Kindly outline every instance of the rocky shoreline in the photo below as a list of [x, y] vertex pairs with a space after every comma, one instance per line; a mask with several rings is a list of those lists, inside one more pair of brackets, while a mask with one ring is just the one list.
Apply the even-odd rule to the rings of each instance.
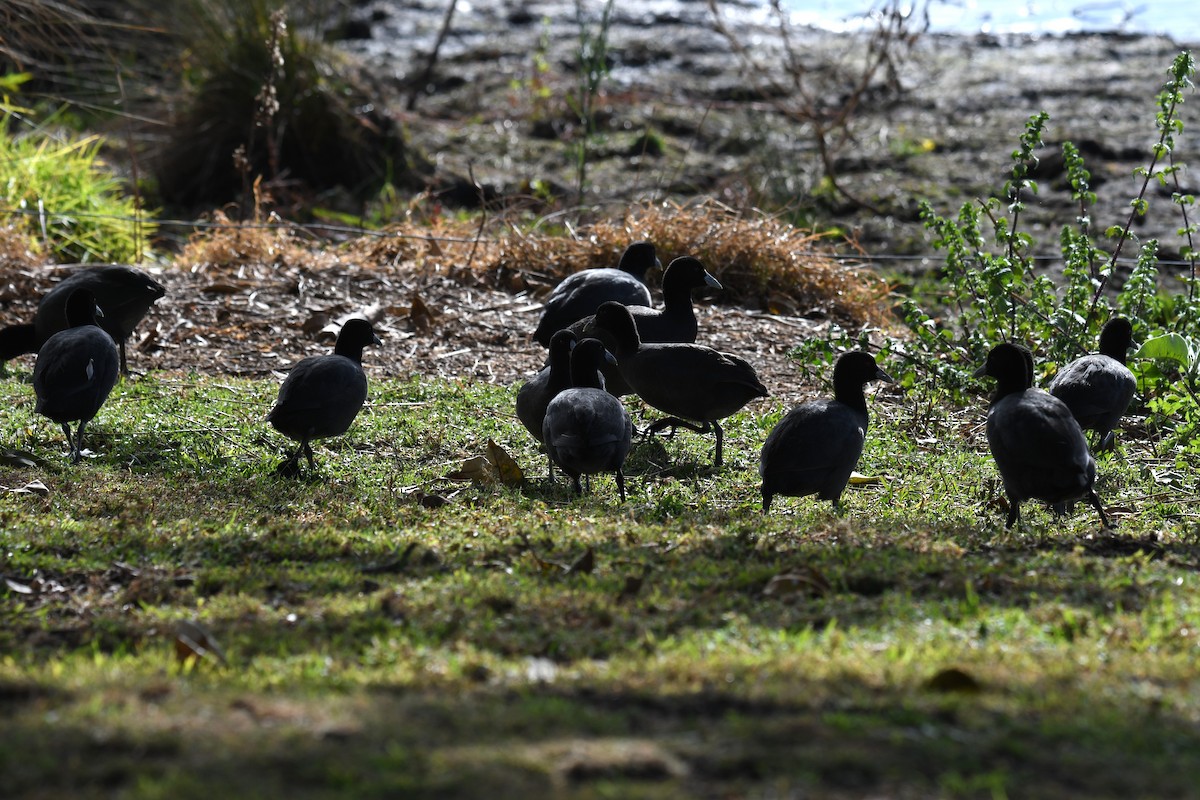
[[[902, 271], [919, 272], [932, 266], [932, 247], [916, 212], [919, 200], [926, 199], [942, 214], [953, 214], [962, 203], [1000, 190], [1026, 119], [1040, 110], [1051, 114], [1045, 133], [1049, 156], [1067, 139], [1080, 145], [1100, 198], [1092, 217], [1099, 229], [1124, 222], [1139, 185], [1133, 171], [1148, 162], [1155, 131], [1156, 96], [1181, 45], [1165, 37], [1110, 34], [1002, 38], [921, 34], [891, 44], [893, 61], [858, 92], [846, 140], [827, 160], [839, 185], [862, 206], [831, 190], [806, 112], [834, 113], [847, 99], [839, 77], [852, 73], [870, 51], [864, 37], [799, 28], [790, 29], [793, 70], [778, 69], [788, 50], [760, 3], [720, 3], [721, 19], [733, 36], [718, 32], [708, 1], [684, 0], [618, 5], [608, 29], [610, 72], [601, 85], [596, 134], [590, 141], [584, 195], [574, 195], [579, 122], [572, 109], [580, 31], [574, 3], [486, 0], [457, 7], [431, 73], [423, 76], [447, 10], [444, 0], [376, 0], [359, 4], [344, 22], [340, 48], [360, 59], [393, 99], [390, 106], [441, 176], [470, 176], [509, 203], [553, 196], [595, 215], [611, 214], [636, 201], [687, 202], [702, 195], [738, 208], [784, 208], [797, 222], [843, 231], [849, 240], [841, 249], [889, 259]], [[1024, 219], [1047, 255], [1057, 252], [1057, 228], [1072, 222], [1078, 210], [1048, 156], [1039, 194]], [[1153, 189], [1148, 215], [1135, 226], [1140, 238], [1160, 238], [1165, 259], [1178, 255], [1180, 218], [1167, 189]], [[1176, 140], [1178, 163], [1200, 161], [1195, 105], [1183, 106], [1184, 134]], [[405, 108], [415, 92], [416, 111]], [[747, 67], [747, 52], [760, 66]]]

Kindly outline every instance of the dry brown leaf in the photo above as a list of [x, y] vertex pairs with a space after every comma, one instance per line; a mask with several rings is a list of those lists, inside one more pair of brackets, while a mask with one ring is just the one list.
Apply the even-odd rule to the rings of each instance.
[[33, 494], [44, 497], [49, 495], [50, 491], [48, 487], [40, 480], [34, 480], [20, 487], [16, 487], [9, 489], [10, 492], [18, 494]]
[[564, 566], [558, 563], [544, 559], [533, 549], [529, 549], [528, 552], [538, 570], [543, 573], [558, 573], [564, 571]]
[[174, 644], [176, 660], [180, 665], [195, 665], [206, 659], [215, 660], [223, 666], [228, 666], [228, 661], [222, 649], [213, 636], [204, 628], [196, 622], [183, 620], [176, 624]]
[[419, 331], [426, 331], [433, 327], [436, 319], [436, 315], [426, 304], [418, 292], [414, 291], [411, 295], [409, 317], [415, 329]]
[[445, 477], [452, 480], [469, 480], [487, 484], [496, 482], [499, 477], [495, 467], [486, 456], [475, 456], [465, 460], [459, 468], [446, 474]]
[[807, 594], [820, 595], [829, 591], [830, 585], [828, 581], [819, 571], [812, 567], [806, 567], [801, 570], [796, 570], [778, 574], [770, 579], [763, 590], [763, 595], [779, 597], [800, 594]]
[[138, 352], [147, 353], [151, 353], [158, 349], [159, 345], [159, 330], [156, 328], [150, 328], [141, 335], [135, 345]]
[[33, 467], [38, 466], [39, 462], [38, 458], [31, 453], [21, 450], [4, 450], [0, 452], [0, 465], [11, 467]]
[[5, 578], [5, 583], [8, 589], [13, 592], [19, 594], [32, 594], [34, 590], [30, 586], [16, 581], [10, 578]]
[[487, 452], [489, 460], [495, 469], [500, 481], [507, 486], [519, 486], [524, 480], [523, 472], [515, 460], [500, 446], [489, 438]]
[[214, 294], [236, 294], [247, 290], [253, 287], [253, 283], [244, 282], [215, 282], [200, 288], [203, 293]]
[[330, 316], [328, 312], [322, 311], [311, 313], [301, 326], [301, 331], [308, 336], [312, 336], [321, 332], [330, 322]]

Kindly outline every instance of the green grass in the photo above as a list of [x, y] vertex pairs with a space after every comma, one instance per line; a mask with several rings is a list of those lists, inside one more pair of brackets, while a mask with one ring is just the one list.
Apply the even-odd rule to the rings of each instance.
[[141, 211], [138, 199], [127, 194], [125, 182], [115, 175], [100, 155], [104, 141], [98, 136], [66, 136], [51, 129], [56, 120], [52, 117], [44, 128], [23, 131], [0, 103], [0, 224], [13, 225], [27, 237], [30, 244], [56, 259], [68, 262], [140, 261], [149, 252], [156, 225]]
[[[771, 516], [758, 514], [757, 448], [783, 409], [776, 400], [756, 405], [727, 424], [727, 468], [711, 470], [711, 441], [689, 434], [636, 445], [629, 466], [630, 500], [620, 506], [611, 476], [598, 477], [584, 499], [545, 482], [545, 462], [512, 414], [512, 390], [474, 383], [373, 381], [370, 403], [349, 435], [317, 446], [318, 480], [283, 480], [271, 473], [286, 443], [262, 421], [276, 384], [199, 376], [151, 375], [117, 387], [85, 442], [97, 455], [72, 468], [58, 427], [33, 415], [27, 368], [0, 384], [0, 444], [43, 458], [42, 467], [0, 467], [0, 484], [13, 488], [40, 479], [49, 494], [0, 494], [0, 671], [0, 768], [6, 797], [210, 797], [216, 787], [237, 797], [854, 797], [1192, 797], [1200, 767], [1200, 612], [1194, 463], [1158, 457], [1134, 432], [1121, 434], [1119, 455], [1101, 460], [1099, 492], [1120, 528], [1106, 533], [1084, 505], [1063, 522], [1029, 503], [1021, 531], [1006, 532], [977, 408], [934, 413], [902, 398], [881, 395], [861, 472], [884, 480], [847, 492], [844, 517], [812, 499], [778, 498]], [[490, 437], [517, 459], [528, 477], [521, 489], [449, 481], [442, 476], [485, 449]], [[195, 620], [220, 641], [229, 664], [177, 662], [172, 633], [181, 620]], [[451, 501], [433, 510], [416, 502], [418, 490]], [[591, 549], [594, 569], [565, 570]]]

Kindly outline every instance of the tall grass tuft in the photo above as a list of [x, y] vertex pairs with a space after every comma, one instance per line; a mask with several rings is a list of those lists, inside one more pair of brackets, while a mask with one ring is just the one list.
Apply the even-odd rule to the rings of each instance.
[[154, 165], [163, 201], [180, 206], [219, 204], [238, 197], [249, 208], [251, 187], [259, 178], [271, 195], [281, 201], [310, 199], [315, 194], [338, 186], [355, 196], [366, 196], [389, 181], [398, 185], [416, 184], [410, 178], [416, 163], [395, 121], [380, 112], [381, 100], [347, 58], [322, 42], [322, 29], [333, 16], [329, 2], [283, 4], [277, 0], [186, 0], [157, 15], [169, 39], [178, 43], [179, 112], [171, 122], [168, 140]]
[[12, 114], [0, 116], [0, 224], [24, 233], [31, 246], [60, 262], [139, 262], [148, 251], [148, 239], [154, 235], [154, 224], [143, 221], [138, 201], [125, 192], [125, 184], [102, 158], [103, 139], [95, 135], [81, 137], [56, 132], [46, 124], [19, 134]]

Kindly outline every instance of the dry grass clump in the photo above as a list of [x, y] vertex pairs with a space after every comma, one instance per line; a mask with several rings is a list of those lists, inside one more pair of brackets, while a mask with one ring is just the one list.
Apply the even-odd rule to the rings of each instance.
[[[724, 286], [722, 297], [740, 305], [763, 308], [768, 312], [824, 316], [849, 325], [884, 324], [887, 318], [887, 284], [873, 270], [834, 259], [825, 237], [795, 227], [767, 214], [745, 217], [713, 202], [684, 208], [665, 204], [645, 207], [635, 211], [628, 225], [642, 237], [654, 242], [665, 265], [674, 256], [695, 255]], [[595, 228], [597, 234], [613, 225], [601, 223]]]
[[654, 242], [664, 266], [677, 256], [690, 255], [699, 258], [724, 285], [720, 300], [779, 313], [823, 316], [849, 326], [884, 325], [888, 321], [887, 285], [878, 275], [866, 268], [840, 262], [832, 257], [823, 237], [794, 227], [766, 214], [747, 218], [714, 203], [684, 207], [668, 204], [646, 206], [633, 210], [624, 221], [602, 221], [582, 229], [578, 238], [513, 234], [500, 243], [491, 262], [479, 265], [496, 273], [502, 285], [514, 288], [514, 275], [522, 275], [535, 292], [538, 282], [549, 287], [567, 274], [582, 269], [616, 265], [622, 250], [632, 241], [644, 239]]
[[244, 271], [275, 270], [290, 268], [319, 269], [338, 265], [338, 258], [320, 242], [302, 239], [300, 235], [301, 229], [276, 219], [265, 222], [235, 223], [219, 210], [213, 214], [213, 227], [203, 229], [193, 234], [175, 260], [176, 265], [193, 272], [232, 270]]
[[[623, 250], [636, 239], [653, 241], [664, 264], [681, 255], [696, 255], [725, 287], [718, 300], [774, 313], [824, 317], [849, 327], [884, 326], [888, 321], [887, 285], [870, 270], [833, 259], [821, 237], [765, 215], [746, 218], [714, 204], [685, 207], [665, 205], [639, 207], [623, 221], [601, 221], [579, 229], [574, 236], [558, 233], [530, 232], [495, 219], [481, 229], [478, 221], [442, 218], [432, 222], [399, 224], [382, 234], [362, 235], [336, 248], [303, 239], [289, 226], [232, 225], [194, 235], [177, 262], [193, 270], [214, 266], [258, 265], [315, 269], [333, 267], [442, 274], [464, 283], [483, 283], [511, 291], [541, 296], [566, 275], [584, 269], [616, 265]], [[657, 285], [661, 276], [650, 275], [651, 285]], [[493, 229], [507, 225], [500, 234]]]

